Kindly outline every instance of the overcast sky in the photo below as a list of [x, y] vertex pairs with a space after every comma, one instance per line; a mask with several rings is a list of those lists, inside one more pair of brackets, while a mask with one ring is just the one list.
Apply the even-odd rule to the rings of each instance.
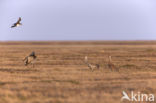
[[[0, 0], [0, 40], [156, 40], [156, 0]], [[15, 28], [9, 28], [15, 22], [16, 22], [19, 17], [22, 17], [22, 26]]]

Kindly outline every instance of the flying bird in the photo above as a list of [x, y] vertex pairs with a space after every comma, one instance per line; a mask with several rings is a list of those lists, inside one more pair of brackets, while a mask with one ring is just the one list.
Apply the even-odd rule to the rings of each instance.
[[32, 64], [34, 68], [34, 63], [37, 57], [35, 54], [34, 50], [31, 54], [24, 58], [26, 59], [22, 60], [24, 61], [26, 67], [28, 64]]
[[19, 17], [18, 21], [11, 26], [11, 28], [17, 27], [23, 24], [19, 22], [21, 22], [21, 17]]

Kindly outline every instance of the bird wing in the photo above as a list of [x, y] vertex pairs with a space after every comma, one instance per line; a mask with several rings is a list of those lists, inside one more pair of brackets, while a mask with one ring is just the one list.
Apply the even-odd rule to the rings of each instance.
[[20, 23], [21, 19], [21, 18], [20, 16], [17, 22], [18, 23]]
[[28, 56], [27, 56], [23, 59], [24, 62], [27, 58], [28, 60]]
[[11, 28], [16, 27], [15, 25], [12, 25]]
[[30, 56], [35, 56], [35, 52], [34, 51], [30, 54], [28, 55]]
[[11, 28], [16, 27], [17, 23], [14, 23], [11, 27]]

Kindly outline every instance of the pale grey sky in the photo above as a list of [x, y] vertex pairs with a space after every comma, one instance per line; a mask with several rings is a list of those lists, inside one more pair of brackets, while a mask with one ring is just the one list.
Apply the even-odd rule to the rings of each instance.
[[[156, 0], [0, 0], [0, 40], [156, 40]], [[22, 26], [15, 28], [11, 29], [10, 27], [13, 23], [17, 21], [18, 17], [22, 17]]]

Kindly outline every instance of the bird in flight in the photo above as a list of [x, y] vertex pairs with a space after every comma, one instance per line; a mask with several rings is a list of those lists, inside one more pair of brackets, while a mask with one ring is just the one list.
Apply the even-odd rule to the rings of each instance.
[[19, 17], [18, 21], [11, 26], [11, 28], [13, 28], [21, 25], [23, 24], [19, 22], [21, 22], [21, 17]]

